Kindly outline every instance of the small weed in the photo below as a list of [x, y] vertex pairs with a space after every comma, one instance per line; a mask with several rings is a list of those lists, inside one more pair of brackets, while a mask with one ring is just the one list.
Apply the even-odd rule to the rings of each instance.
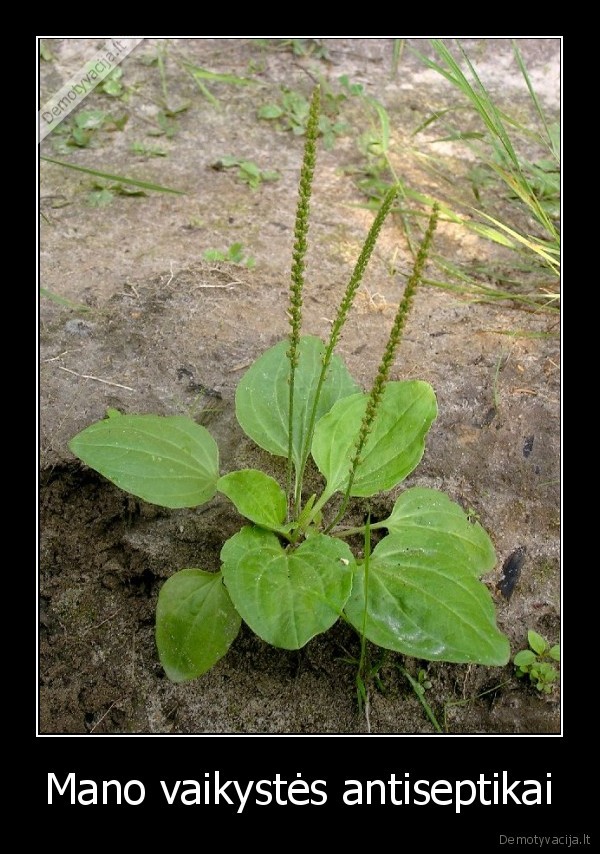
[[100, 207], [110, 203], [117, 195], [129, 197], [140, 197], [149, 195], [144, 190], [137, 188], [129, 187], [120, 183], [112, 184], [105, 184], [99, 181], [94, 181], [92, 190], [87, 197], [87, 204], [91, 207]]
[[288, 89], [282, 89], [281, 99], [279, 103], [268, 103], [258, 109], [258, 118], [266, 120], [276, 120], [279, 127], [285, 130], [290, 130], [297, 135], [301, 135], [305, 133], [309, 110], [309, 102], [301, 93]]
[[[223, 84], [239, 86], [245, 86], [255, 84], [256, 80], [227, 73], [215, 72], [197, 65], [185, 56], [179, 53], [168, 42], [158, 46], [155, 53], [142, 56], [139, 60], [143, 65], [157, 67], [160, 79], [161, 98], [157, 102], [162, 108], [162, 115], [159, 119], [159, 124], [173, 126], [166, 120], [175, 118], [176, 114], [190, 108], [190, 101], [174, 107], [169, 94], [167, 75], [167, 62], [175, 63], [181, 69], [192, 79], [201, 93], [214, 107], [219, 108], [220, 104], [212, 89], [206, 84]], [[167, 53], [167, 47], [171, 48]], [[164, 127], [164, 133], [168, 128]]]
[[226, 252], [215, 249], [207, 249], [203, 254], [203, 258], [208, 261], [221, 261], [234, 264], [243, 265], [250, 269], [254, 268], [256, 261], [251, 256], [245, 257], [242, 243], [236, 242], [230, 246]]
[[[364, 89], [363, 84], [351, 83], [347, 75], [343, 75], [338, 78], [338, 82], [340, 86], [346, 94], [342, 96], [336, 96], [338, 99], [347, 97], [348, 95], [353, 96], [360, 96], [364, 95]], [[331, 97], [331, 91], [328, 96], [326, 91], [325, 96], [327, 97]]]
[[419, 669], [418, 673], [417, 684], [417, 693], [423, 696], [426, 690], [432, 689], [432, 682], [428, 679], [427, 672], [423, 669]]
[[134, 154], [146, 157], [166, 157], [168, 153], [167, 151], [157, 146], [150, 146], [142, 142], [136, 141], [131, 144], [130, 149]]
[[403, 667], [398, 664], [398, 668], [408, 681], [420, 702], [427, 716], [437, 733], [442, 733], [442, 729], [431, 707], [425, 697], [425, 692], [432, 687], [432, 683], [428, 678], [425, 670], [420, 668], [416, 679]]
[[[296, 135], [301, 136], [305, 134], [309, 113], [310, 103], [300, 92], [282, 87], [279, 103], [269, 102], [258, 109], [258, 118], [275, 122], [279, 129], [289, 131]], [[330, 150], [334, 146], [336, 137], [347, 133], [348, 125], [344, 122], [337, 120], [340, 103], [348, 97], [343, 93], [336, 95], [326, 88], [323, 98], [323, 112], [319, 115], [318, 131], [323, 140], [326, 149]]]
[[329, 54], [327, 48], [323, 45], [321, 41], [314, 39], [307, 39], [289, 38], [274, 43], [273, 47], [279, 50], [290, 50], [295, 56], [302, 57], [312, 57], [324, 60], [329, 60]]
[[229, 156], [225, 156], [211, 165], [213, 169], [220, 171], [231, 168], [237, 168], [236, 176], [239, 180], [246, 184], [252, 189], [256, 189], [265, 181], [275, 181], [279, 179], [280, 175], [277, 171], [269, 170], [264, 171], [259, 168], [256, 163]]
[[357, 658], [350, 655], [344, 656], [340, 660], [347, 664], [356, 667], [355, 681], [358, 713], [365, 718], [367, 732], [371, 731], [370, 717], [371, 701], [371, 689], [373, 685], [381, 694], [386, 694], [386, 689], [379, 672], [387, 662], [387, 649], [377, 649], [378, 655], [376, 660], [372, 661], [369, 647], [366, 642], [366, 638], [362, 634], [360, 656]]
[[164, 136], [169, 139], [173, 138], [179, 131], [179, 126], [177, 117], [179, 113], [188, 109], [188, 105], [183, 105], [176, 110], [161, 109], [156, 116], [156, 126], [147, 131], [147, 135], [157, 137]]
[[113, 70], [98, 86], [98, 90], [103, 93], [112, 97], [124, 99], [123, 98], [128, 94], [122, 81], [123, 73], [123, 69], [119, 67]]
[[104, 206], [112, 201], [114, 197], [113, 192], [109, 189], [100, 184], [95, 182], [94, 187], [88, 194], [86, 200], [89, 207], [100, 207]]
[[40, 40], [39, 47], [39, 51], [40, 59], [44, 61], [49, 62], [53, 61], [55, 58], [52, 52], [46, 43], [42, 40]]
[[469, 522], [474, 523], [479, 523], [481, 520], [478, 512], [472, 507], [468, 507], [466, 511], [467, 518]]
[[188, 225], [184, 227], [190, 229], [196, 229], [204, 227], [205, 223], [204, 218], [199, 215], [197, 216], [191, 216], [188, 221]]
[[71, 120], [61, 123], [53, 132], [54, 147], [57, 153], [65, 153], [74, 148], [84, 148], [96, 146], [100, 132], [107, 132], [122, 131], [128, 120], [127, 115], [117, 118], [102, 110], [86, 110], [77, 113]]
[[336, 138], [337, 136], [344, 135], [348, 129], [348, 125], [344, 122], [334, 121], [327, 116], [321, 116], [319, 123], [319, 129], [322, 135], [324, 143], [324, 147], [328, 150], [330, 150], [334, 147]]
[[182, 103], [176, 106], [173, 104], [169, 96], [168, 90], [166, 66], [168, 42], [158, 45], [155, 53], [142, 55], [138, 57], [138, 62], [145, 66], [156, 66], [159, 72], [161, 97], [157, 102], [164, 112], [166, 118], [171, 118], [190, 107], [190, 102]]
[[207, 86], [205, 81], [217, 83], [241, 86], [251, 85], [257, 82], [249, 78], [244, 78], [228, 73], [217, 73], [195, 65], [187, 60], [183, 60], [182, 64], [185, 69], [190, 75], [205, 98], [215, 107], [219, 107], [219, 101]]
[[324, 44], [318, 39], [289, 38], [283, 39], [277, 39], [259, 38], [253, 40], [254, 45], [264, 50], [268, 50], [276, 52], [291, 52], [294, 56], [301, 57], [313, 57], [317, 59], [328, 60], [330, 59], [328, 51]]
[[513, 660], [516, 670], [516, 675], [520, 678], [527, 677], [533, 686], [539, 691], [547, 694], [551, 693], [559, 674], [556, 664], [560, 662], [560, 644], [556, 644], [551, 647], [544, 637], [532, 630], [528, 630], [528, 637], [529, 649], [523, 650], [517, 653]]
[[257, 59], [253, 58], [248, 61], [246, 71], [249, 76], [261, 74], [266, 70], [266, 61], [263, 59]]

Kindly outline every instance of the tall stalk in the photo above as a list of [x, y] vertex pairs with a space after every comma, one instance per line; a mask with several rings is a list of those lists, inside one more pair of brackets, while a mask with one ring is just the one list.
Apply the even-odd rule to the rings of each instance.
[[305, 257], [308, 244], [307, 240], [309, 225], [310, 202], [316, 157], [316, 142], [318, 134], [318, 126], [320, 103], [320, 89], [317, 85], [313, 92], [307, 124], [305, 145], [299, 185], [299, 193], [294, 232], [294, 242], [292, 260], [289, 310], [288, 314], [291, 326], [290, 337], [290, 345], [287, 353], [290, 363], [288, 431], [287, 497], [289, 510], [293, 510], [292, 503], [293, 435], [293, 416], [295, 381], [295, 372], [299, 358], [298, 354], [302, 319], [302, 295], [304, 284]]
[[369, 713], [370, 709], [369, 696], [369, 690], [367, 686], [367, 648], [366, 625], [368, 610], [368, 589], [371, 547], [371, 540], [370, 536], [371, 528], [371, 516], [369, 512], [364, 531], [364, 575], [363, 592], [365, 604], [363, 613], [362, 626], [360, 634], [360, 653], [356, 677], [357, 692], [359, 711], [361, 711], [364, 703], [368, 731], [370, 732], [370, 722]]
[[315, 424], [318, 405], [322, 387], [337, 343], [358, 289], [377, 241], [380, 231], [397, 195], [398, 187], [394, 186], [388, 191], [372, 225], [350, 279], [332, 326], [330, 337], [324, 356], [304, 446], [301, 459], [301, 464], [296, 483], [295, 505], [298, 509], [301, 504], [301, 489], [303, 476], [310, 451]]
[[389, 378], [389, 375], [415, 293], [421, 278], [437, 223], [439, 211], [437, 201], [433, 206], [427, 229], [419, 249], [412, 273], [406, 285], [403, 297], [399, 305], [385, 350], [367, 402], [365, 413], [362, 420], [355, 451], [352, 461], [348, 483], [341, 506], [335, 518], [325, 529], [325, 533], [331, 530], [343, 516], [348, 504], [357, 469], [361, 461], [361, 456], [370, 433]]

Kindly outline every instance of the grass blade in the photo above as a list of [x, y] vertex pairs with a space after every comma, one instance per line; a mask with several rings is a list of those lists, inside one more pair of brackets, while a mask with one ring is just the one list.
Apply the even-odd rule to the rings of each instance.
[[184, 61], [184, 65], [194, 78], [206, 80], [214, 82], [218, 82], [237, 85], [251, 85], [257, 81], [247, 78], [243, 78], [230, 74], [213, 72], [201, 67], [194, 65], [188, 61]]
[[149, 182], [109, 173], [77, 165], [45, 156], [41, 156], [41, 160], [59, 165], [64, 167], [109, 180], [125, 183], [145, 189], [161, 192], [181, 195], [185, 195], [185, 191], [178, 190]]
[[404, 667], [398, 665], [398, 668], [408, 681], [414, 691], [428, 718], [436, 731], [441, 734], [443, 731], [433, 711], [424, 696], [424, 693], [422, 687], [408, 672]]
[[544, 112], [534, 90], [525, 65], [515, 40], [512, 40], [513, 50], [520, 70], [523, 76], [531, 97], [532, 101], [545, 130], [548, 140], [549, 146], [557, 162], [559, 161], [559, 156], [556, 150], [552, 136], [546, 120]]
[[56, 303], [77, 311], [90, 311], [90, 307], [79, 303], [76, 303], [49, 290], [43, 287], [39, 287], [40, 295], [45, 297]]

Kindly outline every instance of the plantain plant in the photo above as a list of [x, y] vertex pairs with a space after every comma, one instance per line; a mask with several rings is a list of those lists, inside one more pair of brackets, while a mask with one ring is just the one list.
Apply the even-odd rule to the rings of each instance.
[[[419, 486], [402, 491], [387, 518], [363, 528], [343, 524], [352, 498], [367, 498], [397, 487], [416, 467], [423, 456], [426, 436], [438, 413], [434, 388], [422, 381], [390, 381], [390, 372], [435, 230], [438, 212], [435, 204], [371, 390], [364, 393], [334, 351], [383, 224], [395, 200], [397, 187], [390, 188], [373, 222], [336, 315], [328, 342], [301, 333], [305, 262], [318, 129], [320, 95], [317, 87], [312, 96], [299, 188], [289, 297], [290, 336], [262, 354], [241, 379], [235, 394], [236, 415], [242, 430], [261, 448], [288, 461], [284, 484], [257, 469], [244, 469], [221, 474], [217, 444], [206, 428], [183, 416], [135, 415], [109, 410], [106, 418], [87, 427], [70, 441], [69, 448], [79, 459], [122, 489], [146, 501], [170, 508], [197, 507], [221, 492], [248, 522], [222, 546], [220, 572], [208, 572], [198, 567], [175, 571], [160, 589], [156, 614], [156, 639], [160, 661], [174, 683], [194, 679], [212, 668], [227, 652], [239, 632], [242, 620], [268, 644], [289, 650], [298, 649], [341, 619], [351, 624], [364, 641], [420, 659], [500, 665], [509, 662], [509, 643], [496, 626], [494, 603], [480, 576], [493, 568], [497, 559], [489, 535], [442, 492]], [[384, 528], [388, 533], [361, 558], [353, 553], [346, 539]], [[322, 492], [304, 495], [310, 457], [323, 477]]]

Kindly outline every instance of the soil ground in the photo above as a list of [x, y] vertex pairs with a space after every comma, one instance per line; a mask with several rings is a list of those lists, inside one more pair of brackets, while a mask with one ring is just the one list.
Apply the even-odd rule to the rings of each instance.
[[[450, 733], [560, 733], [560, 685], [545, 696], [514, 676], [514, 669], [422, 662], [389, 653], [381, 670], [381, 689], [372, 686], [368, 715], [357, 710], [354, 668], [342, 660], [358, 651], [357, 637], [341, 623], [297, 652], [271, 648], [244, 626], [226, 657], [198, 681], [172, 685], [160, 667], [154, 641], [154, 615], [159, 587], [173, 571], [189, 566], [218, 570], [221, 545], [241, 524], [222, 495], [199, 509], [168, 511], [128, 496], [77, 461], [66, 448], [70, 438], [114, 407], [130, 413], [189, 414], [205, 425], [218, 440], [222, 472], [250, 466], [281, 474], [235, 423], [233, 399], [237, 382], [256, 357], [287, 334], [286, 306], [298, 177], [304, 139], [256, 117], [260, 106], [278, 99], [282, 86], [308, 95], [319, 76], [338, 93], [341, 74], [383, 103], [390, 117], [393, 159], [406, 181], [423, 192], [436, 194], [436, 180], [416, 154], [432, 150], [435, 132], [416, 143], [410, 133], [434, 111], [460, 99], [445, 81], [408, 50], [409, 45], [431, 53], [427, 43], [410, 39], [393, 73], [393, 39], [348, 38], [306, 42], [303, 56], [277, 42], [248, 39], [148, 39], [122, 63], [129, 96], [119, 99], [95, 90], [80, 109], [100, 109], [128, 119], [122, 130], [97, 131], [89, 145], [62, 154], [56, 130], [41, 145], [42, 155], [179, 189], [184, 195], [149, 192], [142, 197], [118, 194], [100, 208], [88, 204], [94, 178], [47, 162], [41, 162], [41, 285], [45, 290], [40, 303], [40, 537], [39, 732], [45, 734], [188, 734], [192, 733], [349, 734], [431, 733], [435, 731], [398, 665], [415, 675], [423, 668], [431, 685], [425, 694], [444, 730]], [[438, 287], [423, 286], [418, 292], [394, 369], [394, 379], [420, 378], [433, 384], [440, 413], [429, 435], [423, 462], [402, 486], [436, 487], [477, 515], [494, 541], [499, 563], [484, 579], [496, 603], [499, 627], [510, 638], [512, 655], [527, 646], [527, 630], [534, 629], [555, 644], [560, 634], [560, 345], [556, 312], [524, 309], [516, 300], [478, 301]], [[373, 217], [354, 179], [365, 158], [356, 142], [366, 128], [365, 103], [349, 97], [339, 108], [347, 127], [330, 150], [320, 146], [314, 187], [303, 331], [325, 337]], [[409, 251], [397, 220], [387, 222], [338, 349], [353, 376], [367, 388], [374, 376], [411, 263]], [[514, 254], [445, 222], [436, 236], [436, 251], [495, 288], [516, 277]], [[500, 106], [524, 116], [530, 102], [507, 39], [468, 39], [462, 42]], [[560, 104], [560, 41], [520, 38], [519, 45], [543, 108], [556, 119]], [[42, 104], [95, 52], [101, 40], [49, 39], [50, 60], [41, 63]], [[279, 178], [251, 189], [230, 169], [214, 168], [223, 156], [234, 156], [279, 173]], [[202, 80], [218, 104], [206, 98], [184, 68], [183, 59], [215, 72], [253, 78], [249, 87]], [[522, 545], [527, 551], [519, 581], [508, 603], [497, 591], [504, 560]], [[436, 154], [465, 187], [472, 157], [463, 145], [440, 143]], [[157, 66], [143, 62], [163, 49], [172, 134], [155, 137], [164, 90]], [[238, 242], [256, 266], [201, 260], [206, 248], [226, 250]], [[144, 157], [130, 150], [135, 140], [162, 147], [169, 156]], [[371, 503], [383, 517], [401, 489]], [[547, 279], [525, 283], [539, 293], [549, 284]], [[496, 275], [481, 276], [482, 262]]]

